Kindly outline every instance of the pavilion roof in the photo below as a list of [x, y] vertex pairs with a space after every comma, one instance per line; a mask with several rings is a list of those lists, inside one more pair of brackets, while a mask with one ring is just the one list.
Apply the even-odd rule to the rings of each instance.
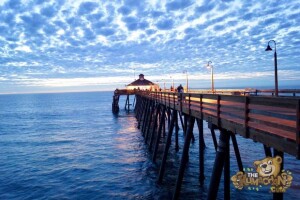
[[146, 79], [141, 80], [139, 79], [136, 80], [126, 86], [147, 86], [150, 85], [148, 86], [155, 85], [154, 83]]

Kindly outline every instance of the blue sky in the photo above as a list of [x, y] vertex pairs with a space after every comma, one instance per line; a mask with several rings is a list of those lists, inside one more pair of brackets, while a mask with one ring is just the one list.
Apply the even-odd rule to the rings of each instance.
[[[141, 73], [145, 74], [145, 78], [162, 85], [164, 81], [169, 88], [173, 79], [176, 85], [180, 83], [185, 84], [185, 75], [182, 71], [187, 71], [191, 88], [210, 88], [210, 70], [205, 67], [209, 59], [214, 67], [215, 85], [216, 89], [223, 87], [257, 87], [274, 87], [274, 67], [273, 52], [265, 52], [269, 40], [275, 40], [277, 44], [279, 88], [300, 86], [300, 1], [282, 0], [267, 0], [261, 1], [251, 0], [119, 0], [9, 0], [0, 0], [0, 93], [84, 91], [110, 90], [123, 87], [134, 80]], [[274, 50], [274, 43], [270, 45]]]

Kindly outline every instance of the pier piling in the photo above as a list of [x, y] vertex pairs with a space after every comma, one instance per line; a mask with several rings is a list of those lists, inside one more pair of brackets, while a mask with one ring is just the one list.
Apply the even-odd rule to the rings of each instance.
[[189, 150], [190, 144], [192, 137], [195, 120], [195, 118], [194, 117], [190, 117], [189, 120], [189, 126], [188, 126], [184, 144], [181, 160], [180, 166], [176, 182], [175, 190], [173, 196], [173, 200], [178, 199], [179, 197], [182, 183], [185, 170], [187, 162], [188, 162]]
[[173, 130], [175, 126], [175, 122], [177, 119], [177, 111], [175, 110], [173, 110], [172, 116], [170, 121], [170, 125], [169, 128], [166, 142], [164, 151], [162, 160], [158, 177], [158, 183], [161, 183], [164, 175], [165, 169], [168, 153], [171, 143], [171, 141]]
[[204, 135], [203, 124], [203, 120], [199, 119], [196, 119], [197, 123], [199, 132], [199, 179], [200, 185], [204, 185], [203, 184], [205, 178], [204, 167], [204, 152], [205, 148]]
[[156, 131], [157, 131], [157, 124], [159, 124], [158, 122], [160, 110], [160, 106], [158, 103], [156, 106], [155, 112], [156, 110], [154, 120], [154, 124], [151, 132], [150, 139], [149, 149], [152, 150], [152, 146]]
[[157, 153], [160, 139], [161, 139], [162, 131], [164, 130], [162, 130], [164, 126], [165, 122], [165, 116], [166, 106], [163, 106], [163, 107], [160, 118], [159, 122], [159, 126], [157, 135], [155, 144], [152, 158], [152, 161], [155, 162], [156, 160]]
[[[146, 145], [149, 143], [149, 150], [152, 151], [152, 161], [155, 162], [158, 157], [159, 146], [163, 148], [163, 152], [159, 168], [157, 183], [162, 183], [164, 176], [167, 172], [167, 160], [173, 136], [174, 137], [176, 153], [179, 149], [179, 122], [181, 124], [184, 141], [180, 163], [173, 195], [173, 199], [179, 199], [181, 187], [186, 167], [189, 160], [189, 153], [190, 143], [195, 140], [193, 131], [195, 122], [197, 123], [199, 134], [199, 182], [201, 187], [205, 179], [205, 160], [204, 119], [208, 124], [216, 153], [208, 190], [208, 199], [216, 199], [217, 197], [222, 174], [223, 173], [224, 194], [222, 198], [230, 200], [230, 140], [232, 143], [237, 163], [238, 171], [243, 171], [243, 165], [236, 135], [239, 135], [247, 139], [262, 143], [265, 156], [270, 157], [278, 155], [282, 157], [282, 163], [281, 168], [283, 169], [284, 152], [293, 155], [298, 159], [300, 158], [300, 100], [296, 98], [241, 96], [236, 96], [212, 94], [200, 94], [182, 93], [178, 94], [165, 92], [136, 91], [135, 101], [136, 101], [134, 109], [136, 114], [138, 125], [144, 137]], [[120, 93], [120, 91], [113, 96], [113, 113], [117, 112]], [[273, 193], [273, 199], [283, 199], [283, 193]], [[125, 109], [130, 110], [129, 100], [126, 99]], [[215, 130], [218, 130], [219, 141], [217, 141]], [[271, 149], [274, 149], [273, 155]]]
[[[228, 159], [227, 152], [228, 150], [230, 134], [227, 130], [222, 129], [220, 132], [220, 134], [218, 146], [214, 164], [213, 168], [213, 172], [211, 177], [210, 186], [209, 184], [208, 198], [206, 199], [216, 199], [218, 191], [220, 181], [224, 165], [225, 161], [229, 163], [230, 162], [225, 159]], [[227, 191], [225, 191], [229, 188], [224, 188], [224, 194], [226, 193], [226, 196], [223, 197], [227, 197]], [[228, 170], [227, 167], [226, 170]], [[226, 176], [228, 175], [227, 173]]]

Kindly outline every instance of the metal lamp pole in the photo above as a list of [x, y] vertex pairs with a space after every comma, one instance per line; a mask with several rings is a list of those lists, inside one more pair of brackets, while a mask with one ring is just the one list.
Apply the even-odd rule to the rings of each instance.
[[213, 69], [213, 65], [209, 65], [213, 62], [212, 61], [208, 61], [207, 66], [207, 67], [211, 69], [211, 88], [213, 94], [214, 92], [214, 80]]
[[186, 75], [186, 81], [187, 93], [189, 91], [188, 82], [188, 73], [186, 69], [184, 72]]
[[172, 80], [172, 86], [173, 90], [175, 90], [174, 85], [174, 79], [171, 75], [170, 77]]
[[264, 50], [267, 51], [272, 51], [272, 48], [271, 48], [269, 43], [272, 42], [270, 41], [274, 42], [275, 47], [274, 58], [274, 64], [275, 70], [274, 68], [275, 74], [275, 96], [278, 96], [278, 81], [277, 66], [277, 57], [276, 46], [276, 42], [274, 40], [270, 40], [268, 43], [268, 45], [266, 49]]

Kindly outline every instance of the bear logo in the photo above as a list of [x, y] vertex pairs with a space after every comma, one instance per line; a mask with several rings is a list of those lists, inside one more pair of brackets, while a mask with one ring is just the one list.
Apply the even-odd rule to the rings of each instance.
[[244, 172], [240, 172], [242, 171], [239, 172], [235, 175], [231, 177], [231, 181], [232, 181], [234, 186], [238, 189], [240, 190], [243, 189], [244, 185], [244, 181], [243, 176], [244, 176]]
[[268, 177], [272, 176], [277, 177], [281, 171], [281, 167], [282, 159], [280, 156], [275, 156], [277, 157], [266, 157], [265, 159], [259, 160], [254, 162], [254, 167], [255, 165], [256, 170], [259, 174], [260, 176], [264, 177]]

